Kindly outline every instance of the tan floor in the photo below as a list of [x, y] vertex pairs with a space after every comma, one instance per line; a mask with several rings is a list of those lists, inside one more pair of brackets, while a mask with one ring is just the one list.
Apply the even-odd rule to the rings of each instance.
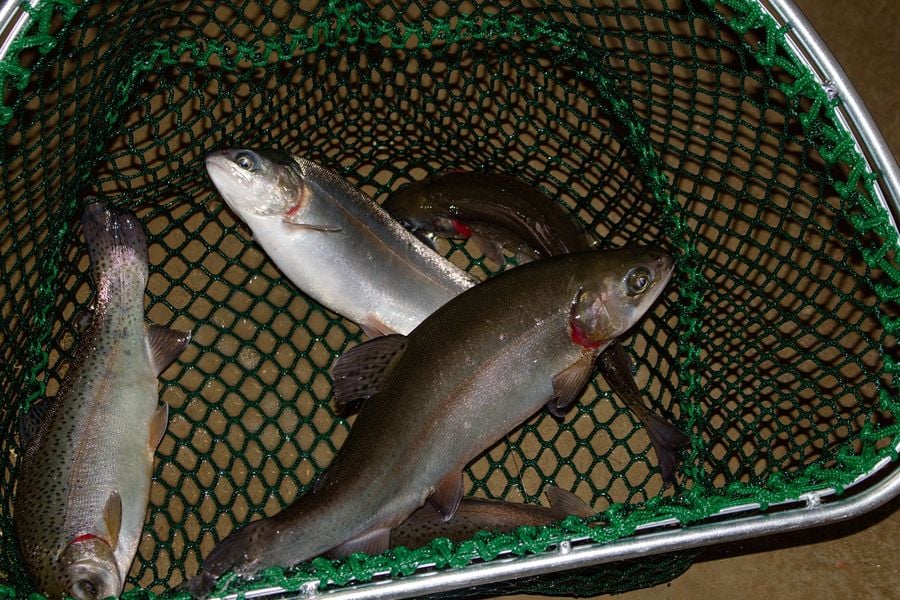
[[[748, 600], [858, 598], [900, 598], [900, 498], [857, 520], [832, 526], [709, 549], [685, 574], [670, 583], [617, 596], [621, 600], [701, 598], [707, 600], [722, 598], [739, 598]], [[827, 43], [848, 74], [889, 143], [896, 157], [900, 157], [900, 0], [795, 0]], [[523, 599], [536, 596], [508, 596]]]

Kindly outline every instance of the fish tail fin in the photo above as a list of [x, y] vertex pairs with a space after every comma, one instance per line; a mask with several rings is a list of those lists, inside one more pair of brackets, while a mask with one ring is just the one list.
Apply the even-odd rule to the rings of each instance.
[[678, 461], [677, 451], [690, 443], [690, 439], [686, 434], [651, 411], [647, 411], [646, 414], [641, 415], [641, 419], [646, 428], [648, 435], [656, 453], [662, 477], [665, 485], [669, 485], [675, 481], [675, 472]]
[[120, 268], [123, 264], [137, 270], [145, 286], [149, 275], [149, 263], [146, 237], [141, 224], [132, 213], [121, 213], [101, 202], [93, 202], [86, 207], [82, 216], [82, 225], [89, 253], [94, 281], [99, 283], [112, 269]]

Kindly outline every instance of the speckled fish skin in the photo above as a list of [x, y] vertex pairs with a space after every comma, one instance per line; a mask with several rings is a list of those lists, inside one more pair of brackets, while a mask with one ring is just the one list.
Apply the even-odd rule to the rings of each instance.
[[[248, 524], [219, 543], [205, 560], [201, 574], [187, 586], [192, 593], [203, 598], [228, 569], [247, 577], [268, 566], [290, 566], [355, 541], [382, 535], [398, 525], [448, 482], [461, 487], [463, 467], [558, 395], [556, 378], [576, 365], [587, 368], [569, 382], [572, 402], [590, 373], [597, 351], [637, 322], [663, 290], [672, 272], [672, 259], [664, 252], [642, 248], [578, 253], [536, 261], [498, 275], [456, 297], [427, 318], [410, 335], [376, 338], [342, 355], [334, 369], [336, 397], [339, 382], [355, 382], [339, 374], [341, 364], [368, 367], [367, 350], [395, 343], [403, 345], [374, 394], [365, 398], [353, 427], [332, 464], [325, 470], [312, 490], [272, 517]], [[637, 269], [647, 269], [646, 285], [641, 294], [626, 294], [626, 284]]]
[[393, 219], [375, 202], [334, 172], [306, 159], [273, 150], [228, 149], [210, 153], [206, 158], [206, 167], [211, 179], [225, 201], [251, 229], [254, 239], [284, 274], [301, 290], [330, 309], [361, 325], [370, 333], [407, 333], [448, 300], [477, 282], [463, 271], [436, 254]]
[[[523, 526], [546, 526], [564, 519], [568, 516], [590, 517], [595, 513], [590, 507], [571, 493], [552, 486], [548, 491], [552, 506], [546, 506], [473, 498], [463, 498], [453, 518], [446, 522], [439, 512], [427, 503], [411, 514], [409, 518], [391, 532], [390, 539], [391, 547], [403, 546], [409, 549], [415, 549], [425, 545], [437, 538], [445, 538], [457, 542], [468, 540], [481, 531], [507, 532]], [[557, 502], [564, 498], [566, 502]]]
[[144, 292], [148, 277], [147, 245], [143, 230], [134, 215], [120, 214], [97, 202], [87, 207], [82, 218], [96, 288], [93, 319], [83, 333], [64, 382], [27, 447], [19, 467], [14, 516], [18, 545], [35, 586], [52, 599], [67, 596], [89, 600], [120, 594], [137, 548], [149, 499], [154, 451], [165, 429], [167, 410], [158, 404], [157, 374], [186, 346], [189, 336], [163, 328], [147, 330], [144, 320]]

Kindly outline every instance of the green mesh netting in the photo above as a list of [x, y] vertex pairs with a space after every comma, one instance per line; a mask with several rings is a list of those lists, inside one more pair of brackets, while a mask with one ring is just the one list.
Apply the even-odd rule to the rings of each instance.
[[[598, 379], [563, 423], [539, 414], [472, 465], [466, 479], [469, 494], [537, 503], [549, 482], [573, 491], [604, 513], [593, 525], [572, 518], [555, 527], [481, 536], [456, 546], [440, 540], [422, 549], [332, 563], [322, 558], [288, 571], [268, 570], [255, 584], [227, 583], [232, 590], [279, 585], [294, 590], [313, 580], [338, 587], [385, 571], [399, 577], [431, 562], [439, 568], [539, 551], [578, 536], [606, 542], [630, 534], [639, 525], [673, 515], [687, 523], [748, 500], [765, 505], [830, 485], [840, 489], [894, 450], [898, 437], [895, 336], [900, 274], [896, 269], [897, 233], [873, 197], [874, 178], [833, 116], [835, 105], [785, 48], [784, 33], [749, 0], [648, 0], [644, 2], [499, 2], [487, 7], [468, 2], [174, 2], [52, 0], [23, 6], [33, 17], [0, 66], [3, 187], [0, 220], [0, 366], [3, 479], [0, 491], [0, 567], [6, 597], [29, 590], [14, 543], [11, 510], [17, 459], [16, 423], [31, 401], [56, 391], [76, 337], [75, 317], [90, 299], [86, 252], [76, 224], [88, 193], [102, 194], [139, 215], [151, 238], [151, 274], [147, 298], [149, 321], [194, 332], [190, 347], [164, 375], [161, 396], [170, 406], [170, 426], [160, 447], [145, 533], [125, 589], [164, 593], [195, 573], [212, 546], [239, 525], [277, 511], [295, 498], [332, 459], [350, 427], [330, 406], [329, 364], [362, 336], [358, 328], [310, 301], [281, 276], [213, 190], [202, 165], [203, 153], [224, 146], [278, 146], [333, 167], [378, 200], [403, 183], [451, 168], [486, 168], [514, 173], [568, 207], [606, 248], [631, 243], [660, 244], [679, 255], [678, 272], [666, 297], [626, 340], [647, 399], [693, 436], [678, 487], [663, 491], [648, 437]], [[498, 586], [483, 593], [530, 590], [567, 594], [623, 590], [676, 577], [692, 560], [689, 554]], [[483, 278], [498, 269], [469, 246], [446, 246], [448, 257]]]

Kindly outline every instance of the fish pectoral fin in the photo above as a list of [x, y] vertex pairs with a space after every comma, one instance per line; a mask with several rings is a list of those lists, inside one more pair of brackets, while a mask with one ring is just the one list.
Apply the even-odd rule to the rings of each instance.
[[18, 424], [19, 444], [22, 449], [26, 449], [30, 445], [31, 441], [43, 422], [48, 418], [48, 414], [52, 405], [52, 399], [47, 397], [41, 397], [32, 403], [28, 411], [23, 415]]
[[452, 472], [442, 480], [428, 500], [431, 505], [441, 516], [443, 521], [446, 522], [450, 520], [456, 512], [460, 504], [463, 494], [463, 480], [461, 471]]
[[152, 453], [159, 445], [166, 431], [168, 420], [168, 404], [161, 404], [158, 408], [151, 421], [149, 431], [149, 448]]
[[345, 557], [358, 552], [363, 552], [372, 555], [381, 554], [389, 548], [390, 544], [390, 528], [383, 528], [369, 531], [336, 547], [327, 553], [327, 556], [332, 559]]
[[568, 516], [573, 515], [580, 517], [590, 517], [596, 514], [594, 510], [585, 502], [573, 493], [562, 489], [553, 485], [549, 485], [545, 491], [553, 512], [556, 517], [561, 520]]
[[109, 536], [110, 545], [114, 551], [117, 546], [122, 520], [122, 502], [121, 497], [117, 491], [113, 490], [110, 494], [103, 511], [103, 517]]
[[191, 332], [177, 331], [161, 325], [150, 325], [147, 329], [147, 337], [150, 350], [151, 362], [158, 376], [185, 350], [191, 338]]
[[553, 377], [554, 398], [546, 405], [553, 415], [559, 418], [564, 418], [569, 405], [573, 403], [589, 380], [592, 373], [596, 356], [596, 352], [584, 352], [577, 361]]
[[408, 344], [407, 337], [399, 334], [392, 334], [367, 341], [347, 351], [338, 358], [332, 370], [335, 402], [340, 408], [356, 401], [370, 398], [379, 391], [384, 381], [406, 349]]

